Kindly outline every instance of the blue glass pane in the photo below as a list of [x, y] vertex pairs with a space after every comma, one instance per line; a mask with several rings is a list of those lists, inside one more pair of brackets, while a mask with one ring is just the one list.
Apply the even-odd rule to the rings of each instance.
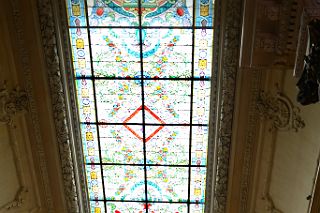
[[214, 7], [213, 0], [197, 0], [196, 3], [196, 26], [208, 27], [212, 27], [213, 25], [213, 15]]
[[71, 0], [67, 1], [67, 6], [68, 20], [69, 26], [84, 26], [86, 25], [86, 21], [85, 6], [84, 0]]

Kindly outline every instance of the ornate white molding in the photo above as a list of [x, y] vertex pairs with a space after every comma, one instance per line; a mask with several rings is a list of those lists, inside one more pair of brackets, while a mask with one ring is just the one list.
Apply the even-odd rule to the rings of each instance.
[[18, 88], [10, 90], [7, 88], [6, 83], [2, 83], [4, 84], [0, 84], [0, 122], [8, 124], [12, 124], [12, 120], [14, 116], [20, 112], [27, 110], [28, 103], [28, 99], [27, 94], [25, 91], [21, 90]]
[[257, 108], [259, 112], [261, 118], [267, 119], [271, 120], [271, 126], [270, 130], [274, 130], [285, 131], [292, 130], [297, 131], [305, 127], [305, 123], [299, 114], [301, 110], [296, 106], [294, 106], [291, 100], [282, 92], [278, 91], [275, 95], [269, 93], [261, 92], [258, 98], [257, 103]]
[[59, 28], [67, 25], [66, 21], [63, 26], [58, 20], [62, 17], [57, 17], [66, 10], [57, 7], [65, 4], [63, 0], [59, 1], [43, 0], [38, 0], [37, 3], [40, 25], [41, 37], [47, 73], [51, 96], [53, 115], [60, 155], [61, 168], [62, 172], [65, 198], [66, 198], [67, 210], [70, 213], [76, 213], [80, 212], [81, 205], [87, 205], [79, 202], [79, 197], [86, 196], [82, 191], [86, 189], [78, 187], [77, 189], [77, 181], [76, 177], [78, 176], [76, 160], [74, 161], [72, 149], [73, 151], [72, 140], [73, 134], [70, 129], [73, 124], [70, 124], [68, 116], [69, 108], [68, 110], [67, 97], [65, 90], [66, 86], [64, 82], [66, 78], [64, 77], [65, 73], [62, 68], [66, 59], [61, 55], [61, 49], [69, 47], [62, 47], [61, 43], [66, 42], [67, 38], [61, 38], [60, 36], [64, 33], [65, 29]]
[[[212, 179], [213, 183], [207, 181], [207, 187], [213, 187], [213, 193], [206, 197], [212, 200], [213, 204], [210, 204], [211, 200], [207, 200], [207, 207], [211, 209], [211, 212], [218, 213], [226, 213], [228, 186], [228, 176], [232, 134], [232, 129], [235, 94], [237, 72], [239, 67], [240, 44], [241, 38], [242, 0], [231, 0], [221, 1], [216, 1], [215, 22], [215, 37], [214, 66], [212, 96], [212, 108], [210, 116], [210, 120], [215, 124], [215, 128], [210, 130], [211, 137], [209, 141], [211, 146], [216, 147], [209, 147], [210, 152], [209, 155], [208, 175], [215, 175]], [[212, 167], [212, 161], [214, 165]]]

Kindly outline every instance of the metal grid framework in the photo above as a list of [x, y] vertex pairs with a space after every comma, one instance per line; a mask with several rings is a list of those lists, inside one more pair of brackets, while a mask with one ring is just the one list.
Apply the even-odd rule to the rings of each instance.
[[[139, 80], [141, 83], [142, 109], [141, 107], [142, 115], [142, 123], [129, 123], [131, 122], [122, 123], [98, 122], [98, 114], [95, 112], [95, 118], [97, 122], [80, 122], [80, 124], [91, 125], [95, 125], [97, 130], [100, 163], [86, 163], [87, 166], [95, 165], [100, 167], [102, 180], [103, 194], [104, 199], [90, 199], [90, 201], [103, 201], [105, 210], [107, 212], [106, 202], [110, 201], [113, 202], [132, 202], [145, 204], [145, 211], [150, 213], [148, 204], [157, 203], [178, 203], [187, 204], [188, 208], [188, 212], [191, 212], [190, 208], [190, 204], [204, 204], [204, 202], [194, 202], [190, 200], [191, 189], [190, 184], [191, 178], [191, 168], [206, 168], [206, 165], [192, 165], [191, 158], [192, 150], [192, 127], [208, 127], [208, 124], [201, 124], [193, 123], [193, 100], [194, 96], [193, 92], [194, 82], [198, 81], [207, 82], [211, 81], [211, 77], [194, 77], [195, 63], [194, 64], [195, 39], [195, 30], [198, 29], [202, 30], [213, 29], [213, 27], [207, 27], [195, 26], [195, 20], [191, 27], [161, 26], [143, 26], [142, 24], [141, 15], [139, 15], [139, 26], [96, 26], [92, 27], [88, 24], [87, 26], [69, 26], [69, 29], [76, 28], [82, 28], [86, 30], [88, 35], [91, 70], [91, 76], [75, 76], [74, 80], [91, 80], [93, 84], [94, 99], [95, 111], [97, 108], [97, 102], [95, 84], [95, 80], [122, 80], [135, 81]], [[188, 29], [192, 30], [192, 59], [191, 64], [192, 76], [189, 78], [150, 78], [144, 77], [144, 72], [142, 30], [146, 29]], [[92, 60], [93, 56], [91, 46], [90, 28], [131, 28], [139, 30], [140, 45], [140, 61], [141, 77], [126, 78], [118, 77], [96, 77], [94, 71]], [[190, 102], [190, 124], [168, 124], [160, 123], [162, 124], [147, 123], [145, 120], [145, 115], [146, 111], [144, 86], [145, 82], [154, 80], [161, 81], [187, 81], [191, 82], [191, 86], [190, 91], [191, 91]], [[189, 132], [189, 164], [185, 165], [147, 164], [146, 141], [147, 143], [146, 128], [148, 126], [157, 126], [161, 127], [168, 126], [172, 128], [179, 126], [186, 126], [190, 128]], [[143, 130], [142, 133], [144, 164], [108, 163], [103, 163], [102, 158], [99, 128], [97, 128], [102, 125], [128, 125], [132, 126], [137, 125], [142, 126]], [[147, 167], [156, 167], [183, 167], [188, 168], [188, 200], [179, 202], [171, 201], [150, 201], [148, 198], [147, 171]], [[144, 181], [145, 193], [143, 201], [129, 200], [115, 200], [106, 199], [105, 183], [103, 165], [126, 166], [143, 166], [144, 170]], [[88, 10], [88, 6], [85, 0], [86, 20], [89, 20]], [[141, 10], [141, 1], [138, 1], [139, 10]], [[193, 9], [193, 17], [195, 17], [195, 6]], [[193, 0], [193, 5], [195, 5], [196, 0]]]

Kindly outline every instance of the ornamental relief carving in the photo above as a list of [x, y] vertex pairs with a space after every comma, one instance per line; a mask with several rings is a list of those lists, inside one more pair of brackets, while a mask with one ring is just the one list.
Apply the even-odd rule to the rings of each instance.
[[8, 139], [11, 141], [0, 141], [3, 143], [9, 143], [9, 147], [11, 148], [13, 157], [15, 170], [12, 174], [7, 173], [3, 175], [16, 175], [19, 187], [14, 198], [10, 201], [0, 206], [0, 212], [16, 211], [16, 209], [22, 207], [25, 202], [28, 191], [27, 187], [25, 185], [25, 175], [22, 171], [22, 161], [18, 146], [16, 139], [13, 134], [16, 128], [13, 121], [16, 115], [20, 114], [28, 110], [28, 96], [26, 92], [18, 88], [10, 89], [7, 86], [6, 82], [2, 82], [0, 85], [0, 123], [8, 125], [8, 131], [10, 135]]
[[252, 38], [254, 43], [254, 48], [252, 52], [253, 65], [259, 67], [266, 67], [274, 65], [279, 65], [293, 66], [298, 36], [298, 32], [300, 21], [300, 16], [302, 9], [301, 1], [291, 0], [286, 1], [264, 0], [256, 0], [256, 20], [254, 37]]
[[291, 100], [286, 95], [279, 91], [275, 94], [261, 92], [257, 100], [256, 106], [261, 118], [271, 120], [271, 131], [275, 130], [284, 131], [292, 130], [297, 131], [305, 127], [305, 121], [301, 118], [300, 114], [300, 109], [296, 106], [294, 106]]
[[[212, 105], [215, 107], [220, 107], [222, 110], [211, 119], [219, 124], [215, 132], [216, 136], [215, 140], [216, 146], [215, 155], [216, 159], [215, 172], [215, 181], [213, 186], [214, 190], [212, 196], [214, 200], [212, 205], [210, 206], [211, 212], [220, 213], [226, 212], [228, 185], [228, 176], [231, 146], [232, 128], [235, 92], [239, 59], [241, 31], [242, 0], [229, 0], [225, 1], [218, 1], [218, 7], [224, 4], [226, 8], [226, 14], [220, 13], [216, 14], [216, 23], [219, 25], [214, 28], [224, 32], [224, 37], [216, 37], [220, 45], [223, 50], [223, 54], [218, 56], [221, 61], [221, 78], [221, 83], [220, 88], [213, 88], [215, 93], [212, 95], [216, 96], [221, 95], [219, 103], [215, 97]], [[216, 58], [219, 51], [216, 48], [215, 52]], [[212, 171], [208, 170], [208, 174], [212, 174]], [[221, 27], [220, 23], [223, 23], [223, 28], [219, 28]], [[217, 64], [220, 63], [216, 59]]]
[[8, 211], [8, 212], [12, 210], [13, 211], [17, 209], [18, 208], [22, 207], [25, 202], [27, 193], [28, 193], [28, 189], [23, 186], [22, 185], [16, 193], [16, 195], [14, 199], [6, 204], [4, 206], [0, 207], [0, 211]]
[[19, 113], [27, 110], [28, 106], [28, 97], [26, 92], [17, 88], [10, 90], [7, 88], [6, 83], [2, 83], [1, 85], [0, 83], [0, 122], [12, 125], [13, 119], [13, 117]]
[[75, 167], [72, 155], [71, 135], [69, 128], [68, 111], [66, 101], [66, 97], [64, 89], [63, 77], [64, 73], [60, 70], [64, 60], [59, 54], [60, 42], [58, 36], [60, 32], [57, 31], [57, 26], [61, 25], [57, 21], [59, 12], [59, 2], [57, 1], [53, 2], [49, 0], [38, 0], [37, 3], [40, 25], [43, 53], [45, 58], [46, 68], [50, 90], [52, 103], [53, 115], [58, 143], [60, 155], [63, 179], [64, 181], [64, 192], [65, 194], [68, 212], [80, 212], [79, 207], [79, 196], [77, 191], [76, 180]]

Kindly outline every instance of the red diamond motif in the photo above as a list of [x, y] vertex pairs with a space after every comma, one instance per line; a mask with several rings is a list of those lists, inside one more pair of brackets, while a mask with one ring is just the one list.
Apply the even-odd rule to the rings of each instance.
[[[128, 129], [131, 133], [137, 137], [138, 139], [143, 140], [143, 138], [135, 131], [127, 125], [125, 124], [127, 123], [142, 110], [142, 106], [141, 106], [135, 110], [128, 118], [124, 120], [124, 127]], [[144, 106], [145, 113], [148, 113], [154, 118], [161, 124], [165, 124], [165, 122], [160, 119], [153, 111], [146, 106]], [[160, 126], [148, 136], [145, 140], [145, 142], [147, 142], [161, 130], [164, 126]]]

